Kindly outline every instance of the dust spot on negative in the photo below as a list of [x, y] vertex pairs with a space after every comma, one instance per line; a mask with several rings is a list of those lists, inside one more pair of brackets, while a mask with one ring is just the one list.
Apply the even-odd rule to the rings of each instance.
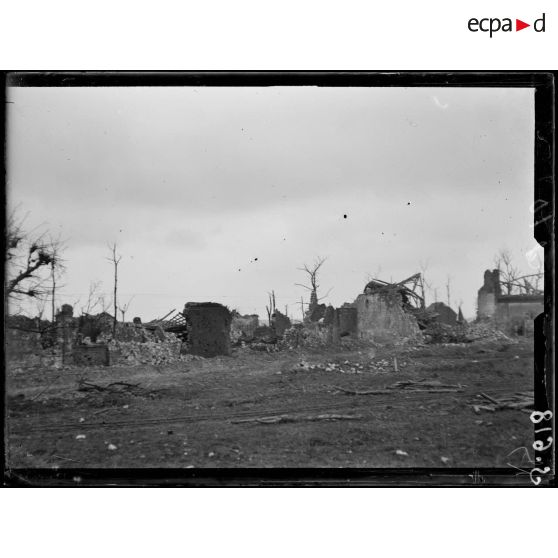
[[347, 219], [347, 214], [344, 214], [343, 217], [345, 219]]

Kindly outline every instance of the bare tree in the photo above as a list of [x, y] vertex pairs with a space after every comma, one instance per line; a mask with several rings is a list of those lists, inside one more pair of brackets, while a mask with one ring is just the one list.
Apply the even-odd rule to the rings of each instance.
[[109, 245], [110, 255], [106, 259], [113, 264], [114, 270], [114, 290], [113, 299], [114, 307], [113, 330], [113, 336], [116, 332], [117, 316], [118, 306], [117, 297], [118, 275], [118, 266], [123, 256], [117, 254], [117, 247], [116, 243], [111, 244], [113, 245]]
[[431, 283], [427, 281], [426, 276], [426, 272], [428, 269], [429, 265], [428, 261], [419, 261], [419, 268], [421, 272], [420, 277], [419, 287], [421, 291], [421, 295], [423, 302], [423, 307], [427, 306], [426, 305], [426, 288], [430, 291], [432, 287]]
[[105, 299], [105, 297], [101, 290], [102, 288], [102, 282], [98, 281], [90, 282], [88, 294], [85, 306], [81, 306], [81, 311], [83, 315], [92, 314], [98, 310], [105, 313], [108, 309], [108, 304]]
[[304, 271], [308, 277], [309, 285], [305, 284], [295, 283], [295, 285], [302, 287], [310, 291], [310, 297], [309, 310], [311, 310], [322, 300], [328, 296], [332, 289], [330, 288], [325, 295], [319, 297], [318, 294], [319, 285], [318, 280], [318, 274], [320, 269], [327, 259], [324, 257], [316, 257], [312, 265], [304, 264], [302, 268], [297, 268], [301, 271]]
[[516, 282], [520, 274], [518, 268], [513, 263], [512, 256], [509, 250], [505, 249], [501, 249], [495, 257], [494, 262], [500, 273], [500, 283], [505, 289], [508, 295], [512, 294], [514, 285]]
[[268, 323], [270, 327], [272, 323], [272, 317], [276, 310], [276, 302], [274, 290], [272, 290], [271, 293], [268, 293], [268, 299], [269, 303], [266, 307], [266, 311], [268, 316]]
[[46, 282], [50, 276], [51, 280], [55, 275], [63, 270], [63, 262], [61, 258], [62, 241], [42, 232], [37, 228], [27, 231], [24, 226], [25, 217], [21, 218], [14, 212], [8, 217], [6, 231], [6, 283], [5, 294], [9, 299], [36, 298], [46, 297], [54, 291], [53, 287], [47, 287]]
[[128, 301], [127, 303], [119, 307], [119, 311], [121, 312], [122, 316], [122, 322], [125, 322], [125, 314], [127, 311], [130, 305], [130, 304], [134, 298], [134, 296], [132, 296]]
[[447, 275], [446, 289], [447, 299], [447, 306], [450, 307], [451, 307], [451, 279], [450, 275]]
[[299, 304], [301, 309], [302, 319], [304, 320], [305, 315], [304, 306], [305, 303], [304, 302], [303, 297], [301, 297], [300, 302], [296, 303]]
[[539, 294], [542, 292], [539, 287], [544, 276], [542, 259], [537, 253], [535, 262], [529, 261], [529, 267], [536, 269], [536, 273], [532, 273], [527, 275], [522, 274], [521, 270], [514, 264], [511, 253], [506, 249], [501, 249], [494, 259], [494, 262], [500, 273], [500, 283], [504, 288], [507, 295], [520, 293], [531, 294]]
[[541, 257], [540, 253], [536, 253], [534, 260], [530, 265], [534, 270], [535, 274], [531, 276], [530, 283], [534, 291], [540, 291], [541, 287], [541, 282], [543, 278], [544, 274], [544, 263]]

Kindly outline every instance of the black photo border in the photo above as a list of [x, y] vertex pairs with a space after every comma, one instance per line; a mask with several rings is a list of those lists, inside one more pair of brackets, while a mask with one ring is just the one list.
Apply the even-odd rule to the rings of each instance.
[[[2, 106], [6, 107], [6, 87], [153, 87], [176, 86], [218, 87], [307, 86], [346, 87], [463, 87], [534, 88], [535, 95], [534, 237], [545, 250], [544, 298], [545, 312], [535, 319], [535, 346], [534, 369], [535, 410], [541, 413], [555, 409], [554, 358], [555, 321], [554, 317], [555, 251], [555, 71], [395, 71], [391, 72], [359, 71], [273, 71], [173, 72], [9, 71], [2, 74], [3, 81], [0, 93]], [[163, 468], [69, 468], [65, 469], [27, 468], [8, 468], [6, 464], [7, 422], [5, 405], [6, 391], [5, 374], [0, 386], [3, 411], [2, 467], [4, 486], [74, 487], [78, 486], [217, 487], [356, 487], [477, 486], [546, 487], [555, 485], [555, 439], [549, 449], [535, 452], [536, 465], [524, 472], [511, 468], [399, 468], [395, 469], [355, 468], [334, 469], [324, 468], [211, 468], [189, 469]], [[4, 187], [6, 179], [6, 125], [1, 130], [4, 147]], [[535, 438], [546, 444], [548, 431]], [[6, 208], [6, 186], [1, 193]], [[533, 424], [534, 431], [544, 425]], [[554, 438], [554, 417], [552, 434]]]

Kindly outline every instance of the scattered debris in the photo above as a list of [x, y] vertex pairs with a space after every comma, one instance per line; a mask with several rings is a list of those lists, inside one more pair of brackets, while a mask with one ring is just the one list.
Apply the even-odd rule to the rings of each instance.
[[395, 453], [400, 456], [408, 456], [409, 454], [403, 450], [397, 449]]
[[355, 395], [367, 395], [388, 394], [393, 393], [390, 389], [370, 390], [356, 390], [348, 389], [337, 386], [329, 386], [336, 390], [347, 393]]
[[421, 380], [417, 381], [408, 380], [404, 381], [399, 381], [382, 389], [360, 390], [349, 389], [337, 386], [329, 386], [339, 391], [355, 395], [370, 395], [389, 394], [396, 390], [411, 392], [443, 393], [454, 392], [460, 392], [464, 386], [460, 384], [444, 384], [436, 380]]
[[239, 419], [232, 420], [231, 423], [235, 424], [255, 422], [265, 424], [272, 424], [282, 422], [310, 421], [327, 420], [355, 420], [362, 419], [363, 415], [323, 414], [318, 415], [297, 416], [289, 415], [280, 415], [274, 416]]
[[397, 382], [388, 387], [388, 389], [399, 389], [409, 391], [427, 391], [433, 393], [454, 392], [461, 391], [464, 385], [458, 384], [444, 384], [437, 380], [422, 379], [417, 381], [410, 380], [400, 381]]
[[86, 439], [86, 435], [82, 434], [79, 434], [75, 436], [76, 440], [81, 440]]
[[398, 363], [397, 360], [391, 361], [387, 359], [380, 359], [376, 361], [370, 361], [365, 363], [357, 362], [353, 362], [348, 360], [340, 361], [331, 361], [319, 363], [309, 363], [308, 361], [302, 360], [291, 369], [292, 372], [310, 371], [325, 372], [336, 372], [344, 374], [382, 373], [387, 373], [392, 371], [395, 365], [397, 373], [401, 366], [407, 363]]
[[517, 392], [513, 395], [502, 397], [498, 399], [481, 392], [477, 397], [487, 399], [492, 405], [480, 405], [476, 403], [472, 404], [472, 407], [475, 413], [479, 414], [481, 410], [492, 412], [505, 409], [512, 409], [530, 412], [534, 407], [534, 392]]
[[447, 463], [451, 460], [447, 457], [442, 456], [440, 457], [441, 461], [445, 464], [449, 464]]
[[140, 383], [134, 384], [129, 383], [120, 381], [112, 382], [106, 385], [101, 385], [90, 382], [82, 378], [78, 379], [78, 386], [77, 390], [82, 392], [93, 391], [105, 392], [106, 391], [113, 392], [132, 391], [140, 386]]
[[112, 451], [117, 450], [117, 446], [111, 443], [110, 442], [107, 446], [107, 449]]

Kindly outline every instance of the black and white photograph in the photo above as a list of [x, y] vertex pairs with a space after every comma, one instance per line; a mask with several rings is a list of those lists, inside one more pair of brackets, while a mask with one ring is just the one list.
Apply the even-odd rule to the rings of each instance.
[[547, 436], [535, 438], [534, 428], [551, 425], [551, 411], [535, 405], [536, 352], [544, 360], [549, 347], [537, 344], [537, 336], [552, 325], [548, 309], [549, 247], [535, 229], [553, 226], [552, 201], [536, 195], [538, 125], [535, 87], [506, 80], [449, 85], [440, 75], [418, 83], [390, 78], [370, 84], [332, 75], [321, 84], [309, 73], [304, 80], [281, 81], [281, 75], [224, 75], [217, 86], [208, 78], [174, 74], [167, 81], [144, 75], [139, 82], [127, 75], [82, 76], [74, 83], [9, 74], [6, 95], [5, 445], [6, 471], [81, 472], [156, 471], [160, 479], [169, 470], [220, 476], [216, 470], [254, 472], [254, 478], [271, 470], [340, 472], [433, 471], [444, 478], [459, 470], [461, 482], [473, 485], [488, 482], [483, 470], [498, 471], [508, 484], [531, 486], [552, 477], [544, 452]]

